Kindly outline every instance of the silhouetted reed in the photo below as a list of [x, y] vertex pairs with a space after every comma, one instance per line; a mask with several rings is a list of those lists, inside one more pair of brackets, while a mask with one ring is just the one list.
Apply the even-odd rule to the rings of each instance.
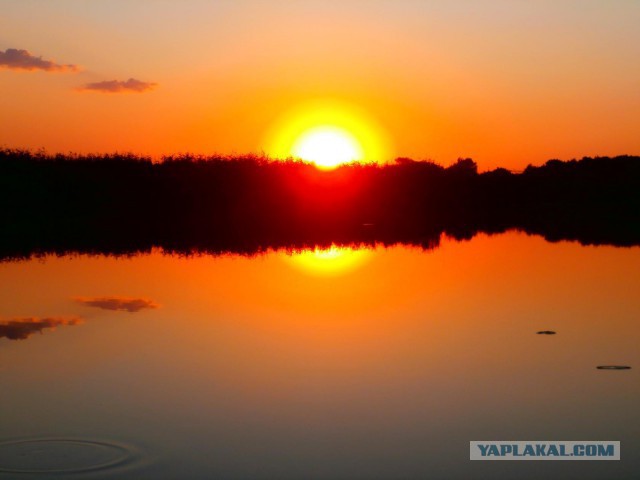
[[293, 160], [273, 161], [263, 157], [166, 157], [160, 162], [130, 154], [97, 156], [57, 155], [6, 149], [0, 151], [0, 259], [26, 258], [35, 255], [76, 253], [132, 254], [158, 247], [174, 253], [251, 254], [270, 249], [299, 249], [316, 246], [394, 244], [399, 243], [435, 248], [443, 232], [457, 239], [469, 239], [479, 232], [496, 233], [513, 229], [544, 236], [548, 241], [576, 240], [584, 244], [640, 245], [640, 157], [588, 158], [563, 162], [554, 159], [539, 167], [530, 166], [517, 175], [502, 168], [479, 174], [472, 159], [462, 159], [448, 168], [433, 163], [401, 159], [390, 165], [346, 165], [331, 171], [321, 171], [309, 164]]

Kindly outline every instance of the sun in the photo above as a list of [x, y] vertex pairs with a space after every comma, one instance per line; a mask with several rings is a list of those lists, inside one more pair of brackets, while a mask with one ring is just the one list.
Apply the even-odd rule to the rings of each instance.
[[332, 126], [319, 126], [302, 133], [293, 145], [291, 151], [294, 156], [313, 163], [320, 168], [326, 169], [330, 169], [344, 163], [359, 161], [363, 160], [363, 152], [362, 147], [356, 138], [347, 131], [338, 127]]
[[362, 109], [346, 103], [330, 99], [318, 99], [299, 104], [278, 118], [267, 133], [264, 146], [267, 154], [275, 159], [296, 158], [311, 162], [321, 169], [331, 169], [343, 164], [352, 162], [385, 163], [391, 158], [390, 142], [383, 128], [369, 115]]

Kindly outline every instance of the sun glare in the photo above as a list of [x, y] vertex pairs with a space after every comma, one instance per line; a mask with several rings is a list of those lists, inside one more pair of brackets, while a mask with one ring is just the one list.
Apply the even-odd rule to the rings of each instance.
[[381, 127], [361, 109], [332, 100], [323, 99], [304, 103], [290, 110], [274, 123], [266, 138], [266, 151], [271, 156], [279, 159], [293, 157], [312, 162], [322, 169], [330, 169], [348, 162], [384, 162], [391, 158], [388, 137]]
[[292, 148], [292, 154], [296, 157], [315, 163], [320, 168], [329, 169], [345, 163], [363, 160], [363, 155], [362, 148], [358, 141], [348, 132], [340, 128], [329, 126], [320, 126], [303, 133], [296, 141]]

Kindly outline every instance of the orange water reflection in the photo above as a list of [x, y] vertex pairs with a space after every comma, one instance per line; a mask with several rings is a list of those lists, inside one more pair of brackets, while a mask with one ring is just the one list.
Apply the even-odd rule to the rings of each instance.
[[[637, 248], [587, 247], [565, 242], [551, 244], [539, 238], [512, 234], [476, 237], [470, 242], [445, 241], [434, 251], [399, 247], [360, 251], [331, 249], [294, 254], [278, 253], [252, 257], [173, 257], [155, 253], [130, 259], [86, 257], [0, 264], [1, 315], [7, 318], [83, 315], [83, 328], [61, 328], [53, 335], [33, 335], [21, 342], [0, 339], [0, 378], [4, 384], [0, 405], [0, 438], [50, 435], [113, 438], [142, 443], [162, 459], [162, 470], [119, 478], [180, 478], [187, 462], [198, 478], [254, 478], [246, 465], [265, 469], [265, 478], [309, 478], [314, 471], [321, 478], [407, 478], [428, 478], [436, 471], [451, 471], [451, 478], [475, 478], [465, 445], [473, 438], [609, 438], [620, 440], [632, 452], [640, 449], [637, 406], [640, 396], [638, 338], [640, 334], [640, 258]], [[581, 468], [579, 478], [634, 478], [640, 464], [631, 457], [623, 462], [581, 462], [610, 464], [606, 473]], [[123, 299], [146, 299], [159, 306], [132, 311], [121, 309]], [[633, 369], [621, 372], [596, 370], [596, 365], [629, 364]], [[489, 477], [504, 480], [519, 477], [513, 471], [499, 470]], [[557, 336], [535, 335], [545, 329], [557, 331]], [[556, 472], [544, 470], [548, 479]]]

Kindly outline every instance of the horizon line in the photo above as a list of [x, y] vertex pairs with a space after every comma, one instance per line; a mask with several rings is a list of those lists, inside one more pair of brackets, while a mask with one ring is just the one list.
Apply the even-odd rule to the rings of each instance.
[[[102, 152], [88, 152], [84, 153], [75, 151], [61, 152], [50, 152], [45, 148], [28, 148], [0, 146], [0, 156], [7, 155], [14, 155], [27, 156], [37, 160], [103, 160], [119, 158], [138, 161], [146, 161], [156, 164], [172, 161], [242, 161], [252, 160], [268, 163], [290, 163], [311, 166], [326, 171], [331, 171], [346, 167], [361, 166], [377, 167], [396, 166], [404, 164], [429, 164], [445, 168], [452, 166], [461, 161], [466, 161], [470, 160], [477, 164], [472, 157], [459, 156], [447, 165], [428, 157], [422, 157], [417, 159], [405, 156], [397, 156], [388, 160], [356, 160], [340, 164], [329, 170], [319, 167], [312, 161], [293, 156], [283, 157], [272, 156], [265, 152], [227, 153], [208, 153], [180, 152], [157, 155], [138, 153], [129, 150]], [[526, 168], [543, 166], [549, 162], [559, 161], [563, 163], [576, 162], [587, 159], [611, 159], [623, 157], [632, 158], [640, 158], [640, 152], [636, 154], [624, 153], [613, 155], [592, 155], [562, 159], [556, 157], [547, 159], [535, 164], [529, 163], [523, 168], [515, 169], [498, 166], [478, 173], [505, 170], [513, 174], [518, 174], [524, 172]]]

